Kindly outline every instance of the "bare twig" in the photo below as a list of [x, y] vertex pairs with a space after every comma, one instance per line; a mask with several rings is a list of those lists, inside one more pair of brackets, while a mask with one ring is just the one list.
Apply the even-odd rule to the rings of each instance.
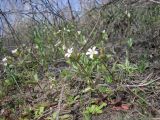
[[72, 8], [70, 1], [71, 0], [68, 0], [68, 3], [71, 15], [73, 22], [75, 19]]
[[153, 118], [150, 120], [160, 120], [160, 118]]
[[149, 1], [151, 2], [160, 4], [160, 1], [150, 0]]
[[[160, 77], [157, 78], [157, 79], [150, 81], [146, 83], [142, 83], [135, 85], [122, 85], [120, 86], [130, 88], [135, 87], [144, 87], [149, 85], [160, 80]], [[98, 86], [111, 87], [107, 84], [98, 84]], [[115, 84], [115, 86], [116, 86], [116, 85]]]
[[[0, 14], [4, 19], [7, 24], [7, 25], [10, 30], [13, 37], [14, 41], [16, 44], [17, 46], [19, 41], [20, 44], [20, 40], [16, 32], [9, 21], [8, 21], [7, 17], [5, 13], [4, 14], [1, 8], [0, 10]], [[17, 41], [18, 39], [18, 43]]]
[[137, 85], [122, 85], [125, 87], [144, 87], [149, 85], [160, 80], [160, 77], [157, 78], [157, 79], [150, 81], [149, 82]]
[[96, 21], [95, 25], [91, 31], [88, 37], [88, 40], [87, 41], [80, 50], [81, 51], [83, 51], [89, 42], [90, 40], [90, 38], [97, 26], [99, 22], [100, 16], [99, 16], [97, 21]]

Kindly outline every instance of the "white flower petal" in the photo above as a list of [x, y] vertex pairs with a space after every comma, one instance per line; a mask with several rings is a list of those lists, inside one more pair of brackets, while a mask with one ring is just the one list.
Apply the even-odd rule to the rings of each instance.
[[5, 58], [2, 59], [3, 62], [6, 62], [7, 60], [6, 56]]
[[37, 45], [36, 44], [35, 49], [38, 49], [40, 47]]
[[92, 55], [91, 53], [90, 58], [93, 59], [93, 54]]
[[96, 47], [95, 46], [91, 49], [94, 51], [95, 51]]
[[77, 31], [77, 32], [80, 36], [81, 32], [81, 31]]
[[90, 52], [92, 52], [92, 49], [90, 48], [87, 50]]
[[69, 28], [68, 30], [67, 28], [67, 32], [70, 32]]
[[68, 53], [72, 53], [73, 52], [73, 48], [71, 48], [67, 50]]
[[63, 44], [62, 49], [65, 50], [66, 48], [65, 44], [64, 46]]
[[70, 57], [71, 54], [67, 53], [66, 52], [65, 57]]
[[7, 63], [4, 63], [4, 66], [7, 66]]
[[98, 54], [98, 51], [94, 51], [94, 54]]
[[90, 55], [90, 52], [86, 52], [86, 55]]
[[67, 52], [70, 53], [71, 52], [68, 48]]
[[18, 49], [15, 49], [11, 51], [13, 55], [15, 53], [16, 53]]
[[103, 30], [102, 33], [105, 33], [105, 30]]
[[73, 51], [73, 48], [69, 48], [71, 49], [68, 49], [66, 55], [65, 53], [65, 57], [70, 57]]

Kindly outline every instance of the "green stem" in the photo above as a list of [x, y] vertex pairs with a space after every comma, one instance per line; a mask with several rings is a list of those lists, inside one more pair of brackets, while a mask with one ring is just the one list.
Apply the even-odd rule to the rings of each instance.
[[85, 70], [83, 65], [78, 61], [75, 60], [84, 72], [87, 76], [89, 79], [89, 84], [92, 88], [94, 85], [92, 84], [94, 84], [86, 70]]
[[18, 88], [20, 93], [23, 94], [23, 93], [17, 81], [14, 76], [14, 75], [11, 74], [12, 79], [14, 80]]
[[102, 62], [104, 66], [109, 73], [112, 77], [112, 79], [114, 79], [114, 75], [113, 74], [108, 68], [108, 66], [106, 66], [105, 61], [104, 63], [104, 59]]
[[20, 94], [24, 94], [23, 93], [17, 81], [9, 68], [8, 69], [9, 73], [11, 76], [11, 77], [14, 81], [19, 90]]

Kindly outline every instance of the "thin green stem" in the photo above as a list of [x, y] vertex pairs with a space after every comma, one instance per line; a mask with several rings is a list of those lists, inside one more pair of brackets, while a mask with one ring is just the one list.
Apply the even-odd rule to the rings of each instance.
[[14, 76], [14, 75], [11, 74], [12, 79], [15, 81], [16, 85], [18, 88], [20, 93], [23, 94], [23, 93], [17, 81]]
[[114, 75], [113, 74], [108, 68], [108, 66], [106, 66], [105, 61], [104, 63], [104, 59], [102, 62], [104, 66], [109, 73], [112, 77], [112, 79], [114, 79]]
[[11, 76], [11, 77], [14, 81], [16, 85], [17, 86], [20, 93], [20, 94], [24, 94], [23, 93], [17, 81], [9, 68], [8, 67], [8, 71]]

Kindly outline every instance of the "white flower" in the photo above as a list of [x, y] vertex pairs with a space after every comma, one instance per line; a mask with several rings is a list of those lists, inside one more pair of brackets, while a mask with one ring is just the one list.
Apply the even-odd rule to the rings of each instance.
[[5, 58], [2, 59], [3, 62], [6, 62], [7, 60], [6, 56]]
[[11, 51], [13, 55], [14, 54], [16, 53], [18, 49], [15, 49]]
[[60, 33], [62, 31], [60, 30], [59, 29], [57, 33]]
[[90, 58], [93, 59], [93, 56], [96, 54], [98, 54], [98, 51], [96, 51], [96, 47], [95, 46], [93, 47], [88, 49], [88, 52], [87, 50], [86, 55], [89, 55]]
[[53, 87], [53, 85], [50, 85], [50, 89], [54, 88]]
[[66, 48], [65, 44], [64, 46], [63, 44], [62, 49], [65, 50]]
[[77, 31], [78, 35], [82, 34], [81, 33], [81, 31]]
[[85, 39], [84, 38], [83, 44], [86, 44], [87, 40]]
[[129, 13], [127, 15], [129, 19], [131, 16], [131, 14]]
[[68, 29], [66, 29], [65, 26], [63, 30], [69, 32], [72, 30]]
[[65, 57], [68, 57], [68, 59], [71, 55], [73, 51], [73, 48], [69, 48], [71, 49], [68, 49], [66, 55], [65, 53]]
[[3, 65], [6, 66], [7, 66], [7, 58], [6, 57], [2, 59]]
[[40, 47], [37, 45], [36, 44], [34, 48], [37, 49]]
[[131, 14], [127, 11], [125, 11], [125, 13], [129, 19], [131, 16]]
[[105, 33], [107, 31], [103, 30], [102, 33]]
[[3, 65], [6, 66], [7, 66], [7, 65], [6, 61]]
[[31, 52], [31, 48], [28, 48], [27, 51], [30, 52]]
[[27, 45], [23, 44], [22, 43], [22, 47], [25, 47]]
[[70, 29], [67, 29], [67, 32], [70, 32]]

